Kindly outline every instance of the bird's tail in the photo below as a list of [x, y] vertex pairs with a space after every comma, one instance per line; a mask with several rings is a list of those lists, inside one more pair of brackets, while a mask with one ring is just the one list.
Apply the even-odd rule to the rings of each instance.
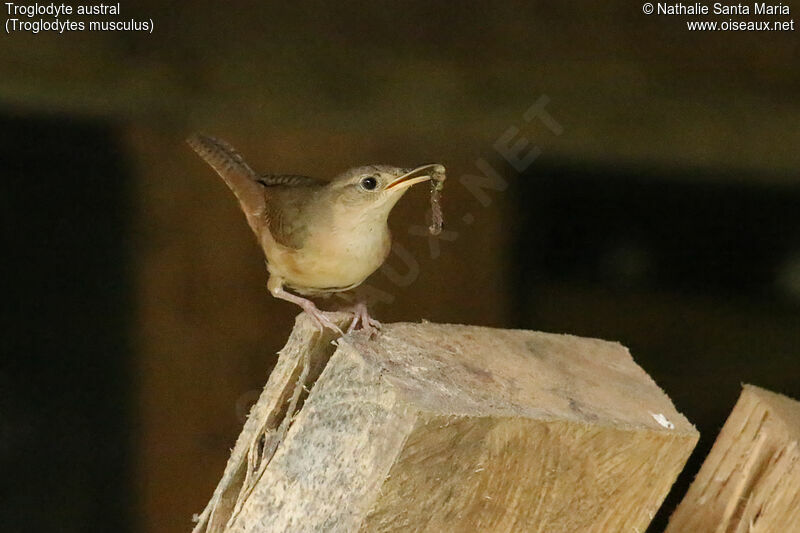
[[258, 182], [259, 177], [244, 160], [242, 156], [229, 144], [219, 139], [195, 133], [186, 140], [189, 146], [218, 173], [237, 197], [251, 227], [258, 233], [266, 203], [265, 191], [263, 186]]

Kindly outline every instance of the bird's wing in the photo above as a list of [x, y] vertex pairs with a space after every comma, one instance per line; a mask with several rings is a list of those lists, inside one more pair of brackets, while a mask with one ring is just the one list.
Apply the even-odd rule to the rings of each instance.
[[308, 207], [314, 203], [315, 196], [325, 182], [300, 176], [308, 180], [307, 185], [271, 185], [266, 203], [265, 216], [270, 233], [276, 242], [288, 248], [297, 249], [302, 247], [308, 234]]
[[257, 234], [260, 229], [261, 215], [266, 207], [266, 198], [263, 186], [259, 181], [260, 177], [255, 173], [234, 148], [222, 140], [199, 134], [195, 134], [187, 139], [188, 145], [215, 170], [226, 183], [238, 199], [250, 225]]
[[259, 177], [259, 181], [267, 190], [267, 196], [265, 213], [269, 230], [275, 241], [288, 248], [297, 249], [301, 248], [308, 234], [308, 220], [304, 215], [309, 205], [313, 202], [315, 194], [329, 182], [304, 175], [284, 175], [266, 174]]

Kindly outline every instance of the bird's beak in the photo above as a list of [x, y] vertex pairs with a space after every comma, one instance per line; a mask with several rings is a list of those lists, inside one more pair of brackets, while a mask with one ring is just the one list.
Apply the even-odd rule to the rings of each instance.
[[387, 186], [385, 190], [402, 189], [410, 187], [418, 183], [430, 180], [432, 177], [432, 173], [444, 173], [444, 168], [440, 164], [428, 164], [413, 169], [398, 177], [390, 183]]

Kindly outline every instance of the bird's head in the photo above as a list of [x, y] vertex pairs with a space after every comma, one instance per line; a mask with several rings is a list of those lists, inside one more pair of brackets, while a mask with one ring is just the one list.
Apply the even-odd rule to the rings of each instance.
[[365, 213], [371, 213], [377, 216], [388, 215], [394, 205], [412, 185], [431, 180], [434, 175], [443, 175], [445, 171], [444, 165], [436, 164], [428, 164], [413, 168], [402, 168], [385, 165], [376, 165], [353, 168], [336, 177], [330, 184], [330, 192], [335, 195], [337, 204], [343, 209], [354, 209]]

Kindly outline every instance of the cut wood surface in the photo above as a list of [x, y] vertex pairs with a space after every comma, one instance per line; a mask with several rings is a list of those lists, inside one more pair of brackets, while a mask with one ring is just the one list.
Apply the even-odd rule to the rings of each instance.
[[721, 533], [787, 533], [800, 532], [800, 452], [797, 447], [800, 440], [800, 402], [754, 386], [745, 385], [738, 401], [685, 497], [671, 518], [667, 529], [667, 533], [679, 533], [691, 531]]
[[[337, 339], [317, 331], [302, 314], [257, 404], [253, 407], [217, 489], [195, 528], [195, 532], [295, 532], [524, 531], [569, 532], [644, 531], [698, 440], [698, 433], [619, 343], [538, 332], [426, 323], [386, 324], [374, 339], [362, 331]], [[344, 325], [351, 315], [331, 314], [334, 320]], [[312, 390], [307, 397], [298, 380]]]

